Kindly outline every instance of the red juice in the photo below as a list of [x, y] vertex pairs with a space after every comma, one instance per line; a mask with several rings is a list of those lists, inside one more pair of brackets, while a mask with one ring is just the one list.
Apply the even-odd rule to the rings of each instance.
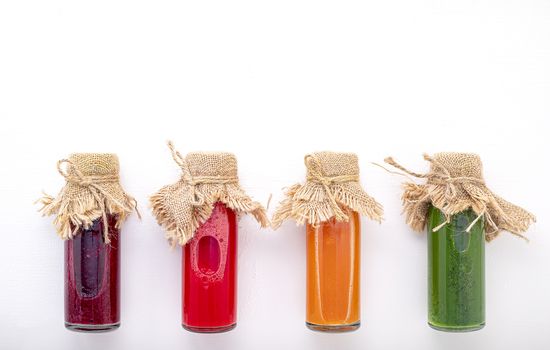
[[196, 230], [194, 237], [184, 246], [182, 260], [182, 279], [183, 283], [182, 294], [182, 324], [185, 329], [196, 332], [211, 333], [228, 331], [236, 327], [237, 243], [237, 220], [236, 213], [218, 201], [214, 206], [211, 217]]
[[103, 219], [97, 219], [89, 229], [81, 229], [73, 239], [65, 241], [65, 326], [71, 330], [87, 332], [99, 332], [112, 330], [120, 327], [120, 252], [119, 231], [116, 227], [116, 216], [108, 216], [109, 233], [110, 243], [106, 244], [103, 237]]

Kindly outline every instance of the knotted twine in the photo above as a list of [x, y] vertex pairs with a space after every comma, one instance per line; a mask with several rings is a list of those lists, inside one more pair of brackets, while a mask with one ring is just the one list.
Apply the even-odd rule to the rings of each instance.
[[350, 153], [319, 152], [304, 156], [304, 161], [307, 171], [306, 183], [302, 184], [296, 184], [288, 188], [285, 194], [285, 199], [281, 202], [272, 219], [273, 228], [279, 227], [283, 221], [290, 218], [295, 220], [299, 226], [306, 223], [317, 225], [333, 218], [337, 221], [348, 221], [349, 217], [346, 213], [347, 208], [380, 222], [383, 213], [382, 206], [366, 193], [359, 184], [359, 171], [357, 155]]
[[262, 227], [267, 227], [269, 223], [265, 210], [261, 204], [252, 200], [240, 187], [237, 175], [237, 160], [233, 154], [220, 152], [213, 153], [201, 152], [188, 153], [185, 158], [175, 149], [172, 143], [167, 142], [174, 160], [182, 171], [181, 179], [174, 184], [166, 186], [150, 197], [152, 210], [159, 224], [166, 229], [165, 235], [171, 245], [185, 245], [193, 236], [195, 232], [211, 215], [215, 202], [221, 202], [239, 213], [245, 213], [252, 214]]
[[451, 153], [437, 153], [432, 157], [424, 153], [424, 159], [431, 163], [430, 171], [424, 175], [410, 171], [397, 163], [390, 157], [386, 158], [385, 162], [413, 177], [427, 179], [426, 183], [420, 185], [413, 182], [404, 183], [404, 191], [402, 197], [407, 224], [414, 230], [423, 231], [426, 225], [428, 211], [431, 205], [442, 211], [446, 218], [444, 223], [434, 228], [434, 233], [451, 221], [451, 216], [470, 208], [478, 215], [465, 231], [469, 232], [474, 225], [481, 217], [485, 216], [486, 241], [492, 241], [503, 229], [524, 239], [523, 234], [528, 228], [531, 223], [536, 221], [535, 216], [527, 211], [501, 198], [488, 189], [482, 175], [482, 164], [480, 158], [477, 154], [449, 152]]
[[56, 198], [46, 194], [38, 200], [43, 206], [40, 210], [43, 216], [56, 215], [54, 222], [58, 235], [63, 239], [72, 239], [82, 229], [89, 229], [95, 220], [101, 218], [103, 222], [103, 235], [105, 243], [110, 243], [107, 215], [113, 215], [116, 219], [116, 227], [118, 228], [130, 213], [135, 209], [139, 217], [136, 200], [124, 192], [119, 182], [119, 165], [117, 156], [113, 154], [81, 153], [70, 154], [69, 159], [63, 159], [57, 162], [57, 170], [66, 179], [66, 184]]

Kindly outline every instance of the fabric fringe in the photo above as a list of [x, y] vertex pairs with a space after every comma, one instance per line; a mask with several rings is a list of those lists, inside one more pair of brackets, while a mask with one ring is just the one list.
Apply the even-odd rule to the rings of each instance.
[[306, 156], [305, 161], [309, 173], [308, 180], [303, 184], [296, 184], [288, 188], [285, 194], [285, 198], [280, 204], [272, 218], [272, 226], [277, 229], [286, 219], [294, 219], [299, 226], [306, 223], [316, 225], [334, 218], [338, 221], [348, 221], [349, 217], [345, 213], [346, 207], [381, 223], [383, 212], [382, 206], [378, 203], [361, 188], [358, 181], [358, 174], [357, 157], [352, 154], [346, 154], [327, 152], [320, 152]]
[[419, 174], [409, 171], [395, 162], [392, 158], [387, 158], [385, 162], [413, 176], [428, 179], [426, 184], [418, 184], [411, 182], [404, 183], [402, 201], [407, 224], [415, 231], [423, 231], [426, 227], [428, 211], [431, 205], [441, 210], [449, 222], [451, 216], [471, 208], [477, 215], [485, 217], [486, 240], [490, 241], [497, 237], [500, 231], [504, 230], [525, 239], [523, 234], [536, 219], [534, 215], [520, 207], [509, 202], [496, 195], [486, 187], [481, 174], [481, 162], [477, 155], [458, 153], [438, 153], [433, 158], [425, 154], [424, 158], [432, 163], [431, 171], [427, 174]]
[[[44, 216], [55, 215], [54, 225], [59, 236], [64, 240], [74, 238], [83, 229], [89, 229], [97, 219], [103, 219], [104, 225], [103, 237], [106, 243], [110, 242], [108, 229], [107, 214], [116, 218], [116, 227], [120, 228], [121, 224], [134, 209], [140, 217], [136, 200], [124, 192], [119, 182], [118, 175], [118, 158], [113, 154], [83, 153], [76, 153], [71, 155], [69, 159], [60, 160], [57, 165], [59, 173], [66, 179], [66, 184], [56, 198], [45, 193], [38, 201], [42, 206], [38, 211]], [[68, 164], [68, 170], [63, 169], [62, 164]]]
[[[102, 218], [103, 212], [101, 206], [93, 195], [89, 194], [80, 195], [77, 199], [66, 195], [62, 189], [57, 198], [44, 193], [44, 195], [37, 202], [41, 204], [40, 213], [44, 216], [56, 215], [53, 222], [59, 237], [65, 240], [74, 238], [81, 229], [89, 229], [97, 219]], [[123, 207], [108, 198], [103, 198], [104, 201], [105, 213], [116, 217], [116, 227], [119, 228], [133, 210], [135, 203], [133, 199], [128, 197]], [[106, 244], [110, 242], [108, 235], [104, 237]]]
[[236, 177], [236, 158], [230, 153], [190, 153], [185, 159], [174, 149], [173, 145], [169, 143], [174, 159], [183, 171], [182, 178], [174, 184], [165, 186], [150, 197], [150, 205], [158, 223], [166, 230], [165, 235], [171, 246], [184, 245], [191, 239], [198, 228], [211, 216], [213, 208], [216, 202], [220, 202], [238, 213], [250, 214], [260, 223], [261, 227], [269, 227], [269, 220], [265, 210], [260, 203], [252, 200], [241, 188]]

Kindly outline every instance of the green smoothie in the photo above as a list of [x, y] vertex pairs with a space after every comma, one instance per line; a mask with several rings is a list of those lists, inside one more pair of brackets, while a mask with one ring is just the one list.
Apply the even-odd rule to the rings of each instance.
[[450, 222], [435, 232], [431, 231], [436, 227], [445, 222], [445, 217], [439, 209], [431, 207], [428, 216], [428, 302], [429, 308], [428, 321], [430, 326], [438, 330], [453, 332], [463, 332], [481, 329], [485, 323], [485, 299], [484, 226], [483, 218], [480, 218], [467, 233], [466, 229], [477, 218], [476, 214], [470, 209], [452, 216]]

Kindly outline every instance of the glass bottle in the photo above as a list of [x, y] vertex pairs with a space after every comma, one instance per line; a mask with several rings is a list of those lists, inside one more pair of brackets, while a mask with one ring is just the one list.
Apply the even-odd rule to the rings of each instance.
[[349, 217], [349, 222], [338, 222], [333, 218], [316, 226], [307, 223], [306, 230], [306, 244], [307, 256], [306, 273], [307, 277], [306, 294], [306, 326], [313, 330], [329, 332], [343, 332], [357, 330], [360, 326], [360, 217], [358, 213], [346, 208], [345, 212]]
[[101, 332], [115, 329], [120, 326], [120, 244], [119, 231], [116, 227], [116, 216], [107, 215], [110, 243], [106, 244], [104, 240], [103, 219], [97, 219], [89, 229], [79, 229], [75, 237], [64, 242], [65, 256], [65, 325], [68, 329], [85, 332]]
[[484, 260], [485, 236], [483, 217], [473, 224], [469, 232], [466, 232], [468, 227], [476, 220], [477, 214], [470, 209], [454, 215], [450, 218], [450, 222], [433, 233], [433, 229], [443, 224], [446, 220], [444, 214], [438, 209], [431, 206], [428, 216], [428, 301], [429, 308], [428, 321], [430, 326], [438, 330], [452, 332], [462, 332], [479, 330], [485, 326], [485, 264]]
[[237, 218], [236, 213], [221, 202], [216, 202], [210, 218], [197, 229], [193, 238], [183, 247], [182, 266], [182, 326], [187, 330], [204, 333], [214, 333], [228, 331], [236, 327], [236, 306], [237, 296], [236, 292], [237, 278]]

